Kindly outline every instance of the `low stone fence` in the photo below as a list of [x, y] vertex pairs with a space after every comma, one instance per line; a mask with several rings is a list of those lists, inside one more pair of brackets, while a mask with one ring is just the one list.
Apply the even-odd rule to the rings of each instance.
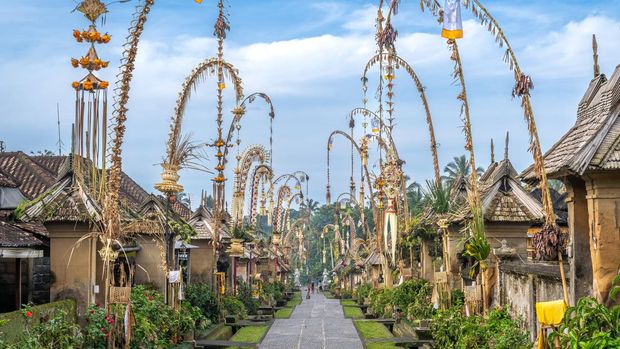
[[[67, 321], [74, 323], [77, 321], [76, 306], [75, 300], [71, 299], [67, 299], [59, 301], [35, 306], [33, 306], [29, 309], [32, 313], [31, 321], [33, 326], [39, 323], [43, 319], [47, 317], [51, 317], [52, 313], [58, 310], [64, 311], [67, 317]], [[15, 311], [13, 312], [0, 314], [0, 322], [5, 322], [2, 320], [9, 320], [4, 325], [0, 326], [0, 335], [7, 343], [13, 343], [20, 338], [25, 329], [26, 321], [21, 311]]]
[[[520, 261], [500, 262], [499, 269], [499, 281], [496, 285], [494, 304], [507, 307], [509, 311], [516, 319], [520, 319], [522, 326], [530, 332], [532, 340], [536, 335], [538, 327], [535, 304], [541, 302], [562, 299], [563, 295], [559, 266], [553, 263], [526, 262]], [[568, 276], [568, 269], [566, 273]]]

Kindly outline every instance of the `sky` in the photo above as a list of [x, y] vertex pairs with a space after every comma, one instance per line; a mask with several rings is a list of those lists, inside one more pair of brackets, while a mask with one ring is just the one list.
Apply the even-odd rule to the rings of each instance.
[[[270, 95], [276, 111], [273, 127], [273, 164], [276, 175], [301, 170], [310, 174], [309, 198], [325, 201], [327, 139], [332, 130], [348, 130], [347, 113], [362, 104], [361, 76], [368, 60], [375, 54], [374, 29], [377, 1], [354, 0], [326, 1], [296, 0], [228, 0], [231, 28], [225, 46], [225, 59], [239, 69], [246, 95], [260, 91]], [[58, 134], [56, 108], [59, 104], [63, 153], [70, 151], [70, 133], [74, 112], [74, 93], [70, 85], [85, 74], [71, 67], [69, 58], [83, 56], [85, 48], [72, 39], [72, 29], [87, 29], [87, 20], [72, 11], [78, 1], [51, 0], [47, 1], [0, 1], [0, 95], [5, 96], [0, 105], [0, 139], [6, 143], [6, 150], [30, 152], [46, 149], [57, 151]], [[620, 0], [577, 0], [500, 0], [483, 2], [503, 27], [524, 72], [533, 78], [532, 102], [543, 149], [548, 149], [575, 123], [577, 105], [593, 76], [591, 36], [597, 34], [601, 71], [609, 76], [620, 62]], [[141, 40], [130, 96], [123, 169], [149, 192], [159, 179], [171, 115], [182, 83], [194, 67], [217, 52], [212, 28], [217, 12], [216, 0], [204, 0], [200, 6], [191, 0], [156, 0]], [[474, 143], [478, 165], [486, 168], [490, 162], [490, 141], [494, 138], [497, 158], [503, 156], [505, 133], [510, 132], [510, 158], [519, 172], [533, 161], [528, 149], [528, 136], [519, 101], [510, 97], [514, 78], [502, 59], [503, 52], [467, 9], [463, 9], [465, 38], [459, 42], [471, 111]], [[460, 87], [453, 85], [451, 57], [445, 42], [439, 35], [441, 28], [431, 14], [420, 11], [419, 2], [402, 0], [399, 13], [392, 21], [399, 34], [396, 43], [397, 53], [412, 65], [426, 89], [439, 146], [439, 158], [442, 169], [453, 157], [465, 154], [457, 96]], [[395, 82], [396, 124], [393, 135], [408, 176], [421, 183], [432, 177], [433, 171], [423, 107], [414, 85], [403, 72], [397, 72]], [[187, 107], [183, 129], [199, 141], [212, 141], [215, 137], [215, 82], [208, 80], [199, 85]], [[99, 31], [111, 33], [112, 43], [98, 49], [100, 58], [111, 61], [109, 68], [96, 75], [113, 82], [119, 66], [122, 46], [136, 1], [110, 5], [105, 24]], [[253, 144], [269, 145], [268, 109], [257, 101], [248, 110], [241, 131], [241, 150]], [[350, 144], [336, 138], [331, 157], [332, 196], [348, 190], [350, 171]], [[195, 203], [203, 189], [210, 193], [212, 175], [184, 169], [180, 180]], [[374, 89], [379, 78], [376, 68], [369, 73], [369, 107], [375, 110]], [[230, 121], [234, 100], [230, 87], [225, 94], [226, 119]], [[234, 158], [226, 170], [231, 179]]]

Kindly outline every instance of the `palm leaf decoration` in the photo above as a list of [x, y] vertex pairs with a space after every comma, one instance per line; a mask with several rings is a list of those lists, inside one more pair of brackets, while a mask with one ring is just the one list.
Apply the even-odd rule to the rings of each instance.
[[191, 140], [192, 134], [190, 133], [179, 138], [172, 154], [169, 160], [170, 164], [178, 166], [179, 169], [191, 169], [209, 173], [213, 172], [208, 169], [204, 163], [208, 158], [205, 145], [202, 143], [195, 142]]

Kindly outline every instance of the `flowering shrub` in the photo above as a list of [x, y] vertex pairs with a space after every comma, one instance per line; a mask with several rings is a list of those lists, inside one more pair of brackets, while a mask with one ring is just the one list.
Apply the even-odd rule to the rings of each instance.
[[86, 325], [83, 330], [84, 340], [84, 347], [96, 349], [106, 349], [106, 341], [110, 334], [114, 326], [114, 318], [106, 313], [105, 309], [101, 305], [97, 304], [98, 305], [92, 305], [88, 307], [86, 315]]
[[67, 320], [68, 317], [64, 310], [55, 310], [42, 318], [40, 323], [36, 323], [33, 317], [34, 313], [31, 306], [26, 306], [21, 311], [26, 323], [25, 330], [20, 340], [16, 344], [7, 346], [10, 349], [35, 349], [76, 348], [80, 348], [82, 343], [82, 337], [80, 333], [80, 329], [78, 325]]
[[272, 283], [266, 283], [263, 288], [263, 292], [262, 296], [264, 301], [269, 304], [274, 304], [283, 299], [284, 296], [285, 286], [282, 282], [276, 281]]
[[187, 302], [182, 302], [180, 310], [175, 310], [165, 304], [163, 296], [159, 293], [153, 290], [148, 290], [143, 286], [135, 286], [132, 290], [131, 300], [135, 319], [135, 323], [134, 332], [131, 343], [131, 348], [143, 348], [147, 342], [149, 347], [158, 348], [168, 348], [172, 344], [179, 342], [184, 334], [197, 328], [203, 328], [209, 324], [209, 320], [206, 319], [199, 308], [193, 306]]
[[259, 304], [259, 300], [252, 296], [252, 292], [251, 285], [243, 281], [242, 278], [237, 278], [237, 298], [243, 303], [247, 310], [248, 314], [256, 314]]
[[394, 291], [393, 289], [373, 289], [369, 295], [370, 301], [369, 308], [373, 314], [379, 317], [391, 316], [393, 312], [393, 306], [392, 299]]

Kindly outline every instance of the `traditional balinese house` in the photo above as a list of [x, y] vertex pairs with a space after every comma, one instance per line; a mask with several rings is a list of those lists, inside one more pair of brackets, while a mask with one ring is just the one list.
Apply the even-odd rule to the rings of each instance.
[[[49, 302], [49, 285], [50, 281], [49, 266], [49, 242], [45, 228], [39, 225], [13, 222], [12, 216], [14, 212], [26, 198], [22, 190], [32, 189], [25, 186], [20, 190], [21, 180], [19, 174], [28, 173], [36, 173], [33, 169], [27, 166], [20, 166], [21, 162], [15, 160], [14, 156], [6, 156], [10, 153], [0, 153], [0, 163], [7, 164], [8, 169], [0, 166], [0, 312], [4, 312], [19, 309], [22, 304], [31, 303], [39, 304]], [[29, 157], [24, 154], [20, 156], [22, 160], [29, 160]]]
[[[533, 232], [540, 228], [544, 220], [544, 214], [538, 190], [530, 191], [521, 183], [508, 155], [508, 138], [507, 136], [504, 158], [498, 162], [493, 161], [479, 179], [479, 190], [485, 227], [485, 233], [492, 250], [487, 269], [484, 276], [484, 294], [480, 289], [481, 278], [470, 278], [470, 268], [473, 261], [462, 257], [464, 240], [463, 228], [470, 218], [469, 205], [464, 205], [449, 219], [449, 226], [444, 233], [447, 241], [445, 254], [449, 260], [447, 267], [449, 287], [466, 290], [466, 295], [485, 295], [485, 299], [479, 299], [479, 306], [505, 306], [514, 314], [519, 316], [523, 322], [523, 326], [535, 333], [536, 325], [535, 312], [532, 306], [538, 301], [546, 301], [561, 298], [562, 290], [559, 269], [556, 263], [541, 263], [532, 261], [530, 241]], [[556, 205], [557, 223], [565, 229], [566, 223], [562, 205]], [[553, 196], [559, 203], [563, 197], [553, 190]]]
[[[593, 295], [600, 301], [607, 301], [607, 297], [613, 278], [617, 275], [620, 264], [620, 240], [619, 236], [620, 220], [620, 66], [617, 67], [609, 79], [599, 72], [598, 66], [595, 62], [595, 74], [577, 108], [577, 117], [575, 123], [568, 131], [544, 156], [544, 161], [547, 177], [561, 180], [566, 185], [570, 244], [568, 249], [570, 258], [570, 301], [573, 305], [580, 297]], [[537, 179], [531, 166], [522, 175], [524, 180], [534, 183]]]
[[49, 241], [47, 237], [47, 231], [42, 227], [30, 224], [11, 223], [0, 220], [0, 313], [19, 309], [21, 305], [30, 303], [39, 304], [49, 302], [49, 289], [50, 279], [48, 261], [49, 263]]
[[[22, 271], [33, 276], [29, 279], [34, 286], [27, 289], [28, 299], [43, 303], [66, 297], [72, 297], [78, 301], [80, 314], [87, 305], [96, 302], [103, 302], [102, 262], [98, 252], [102, 247], [97, 235], [100, 231], [101, 207], [89, 185], [88, 166], [83, 166], [77, 176], [74, 172], [74, 156], [28, 156], [22, 152], [0, 153], [0, 172], [2, 179], [2, 218], [15, 220], [5, 224], [0, 236], [15, 248], [19, 246], [33, 258], [26, 268], [22, 261]], [[119, 263], [124, 258], [132, 264], [138, 264], [136, 278], [139, 282], [156, 281], [164, 276], [157, 274], [162, 265], [160, 250], [152, 241], [160, 233], [164, 217], [160, 211], [153, 211], [153, 206], [163, 207], [162, 200], [151, 196], [123, 172], [120, 191], [121, 215], [126, 241], [113, 243], [113, 247], [119, 254]], [[172, 219], [184, 215], [189, 216], [189, 211], [177, 203], [172, 206]], [[22, 247], [14, 239], [19, 235], [25, 238], [29, 233], [31, 237]], [[23, 201], [16, 206], [15, 201], [21, 197]], [[45, 288], [39, 292], [36, 285], [40, 285]], [[144, 259], [155, 258], [150, 264]], [[33, 238], [39, 239], [39, 246]], [[16, 227], [23, 231], [18, 233]]]
[[363, 262], [364, 267], [364, 271], [362, 271], [363, 278], [372, 283], [373, 287], [376, 288], [385, 286], [385, 280], [382, 269], [383, 256], [379, 253], [373, 250], [372, 250]]
[[[199, 206], [190, 217], [188, 221], [189, 225], [195, 230], [196, 234], [191, 239], [189, 243], [197, 247], [192, 252], [190, 256], [190, 260], [192, 279], [196, 282], [201, 282], [212, 283], [216, 267], [215, 260], [213, 240], [214, 236], [213, 221], [213, 217], [211, 209], [207, 207], [206, 200], [203, 195]], [[217, 235], [221, 244], [229, 244], [231, 237], [230, 231], [225, 221], [221, 223]], [[233, 275], [227, 275], [228, 280]]]
[[[164, 290], [166, 283], [166, 271], [162, 262], [165, 257], [165, 246], [161, 229], [165, 220], [168, 220], [171, 230], [189, 218], [191, 211], [181, 203], [175, 200], [166, 210], [166, 198], [149, 193], [137, 212], [137, 217], [143, 217], [148, 222], [153, 222], [159, 225], [158, 227], [139, 229], [137, 233], [131, 234], [128, 238], [133, 244], [137, 251], [127, 251], [133, 247], [124, 247], [123, 251], [131, 253], [122, 256], [134, 257], [137, 267], [135, 271], [134, 284], [150, 283], [156, 286], [158, 290]], [[191, 266], [189, 260], [185, 261], [185, 257], [189, 257], [195, 246], [189, 244], [185, 244], [177, 238], [175, 245], [175, 259], [176, 265]], [[184, 282], [189, 282], [191, 278], [191, 272], [184, 276]]]

